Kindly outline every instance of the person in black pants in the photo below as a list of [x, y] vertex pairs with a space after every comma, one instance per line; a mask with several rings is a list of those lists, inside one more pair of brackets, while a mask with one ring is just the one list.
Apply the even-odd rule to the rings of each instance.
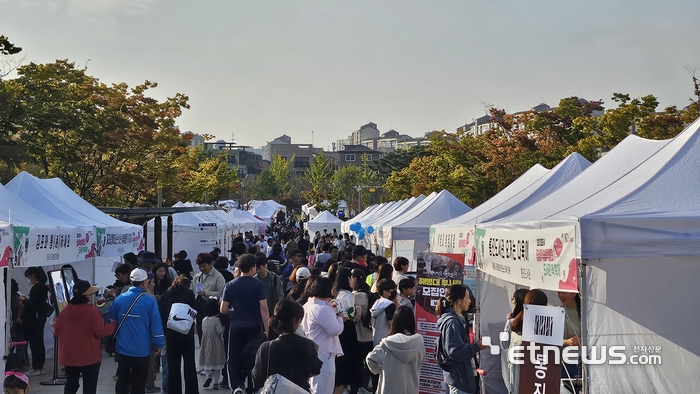
[[[257, 338], [268, 335], [268, 321], [269, 315], [265, 285], [254, 277], [256, 265], [256, 256], [247, 254], [240, 257], [238, 267], [242, 275], [225, 285], [223, 296], [220, 307], [220, 312], [230, 316], [229, 345], [228, 358], [230, 387], [234, 390], [234, 394], [242, 393], [241, 387], [247, 377], [245, 353], [252, 353], [253, 361], [257, 348], [252, 349], [250, 345]], [[264, 339], [258, 342], [263, 343]]]
[[46, 359], [45, 355], [44, 336], [44, 328], [47, 318], [45, 310], [47, 297], [49, 290], [46, 285], [47, 277], [44, 271], [41, 267], [29, 267], [25, 272], [25, 276], [32, 286], [28, 298], [20, 296], [19, 300], [23, 303], [24, 307], [22, 314], [22, 327], [25, 338], [28, 342], [32, 355], [32, 370], [26, 373], [29, 376], [36, 376], [45, 374], [44, 364]]
[[167, 328], [167, 322], [172, 304], [177, 303], [184, 303], [196, 310], [196, 303], [194, 295], [190, 289], [191, 283], [183, 274], [174, 280], [172, 285], [161, 297], [159, 301], [159, 309], [164, 329], [167, 352], [168, 373], [167, 390], [168, 394], [182, 394], [182, 384], [180, 372], [183, 363], [185, 387], [185, 394], [199, 394], [197, 375], [195, 364], [195, 354], [194, 327], [186, 335]]

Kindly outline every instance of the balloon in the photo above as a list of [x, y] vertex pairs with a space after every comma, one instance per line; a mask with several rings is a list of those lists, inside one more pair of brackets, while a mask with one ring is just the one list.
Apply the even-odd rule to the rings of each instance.
[[366, 230], [366, 231], [368, 234], [372, 234], [374, 231], [374, 230], [373, 226], [369, 226]]
[[355, 232], [359, 232], [358, 231], [360, 227], [360, 224], [357, 222], [353, 222], [355, 223], [351, 224], [350, 229]]
[[365, 234], [364, 232], [360, 232], [358, 235], [358, 239], [361, 240], [363, 240], [365, 238]]

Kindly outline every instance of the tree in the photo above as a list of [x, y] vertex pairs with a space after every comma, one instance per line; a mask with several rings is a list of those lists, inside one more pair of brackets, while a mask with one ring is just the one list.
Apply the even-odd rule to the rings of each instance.
[[17, 136], [26, 144], [30, 157], [40, 168], [38, 175], [46, 177], [59, 177], [70, 187], [87, 200], [99, 204], [117, 204], [123, 206], [155, 205], [158, 187], [163, 187], [175, 182], [176, 171], [172, 164], [175, 159], [186, 152], [187, 143], [181, 140], [175, 120], [187, 106], [187, 96], [178, 94], [161, 102], [145, 95], [149, 89], [157, 87], [156, 83], [147, 81], [131, 90], [125, 83], [107, 86], [66, 60], [59, 60], [49, 64], [29, 64], [18, 68], [18, 77], [10, 81], [19, 93], [17, 101], [22, 111], [22, 118], [17, 124]]
[[207, 195], [209, 201], [221, 199], [228, 199], [232, 197], [230, 194], [232, 190], [238, 187], [239, 180], [238, 175], [238, 167], [230, 168], [226, 152], [214, 152], [208, 151], [201, 145], [194, 147], [190, 147], [185, 155], [180, 156], [176, 162], [178, 169], [178, 184], [169, 195], [182, 201], [205, 202]]
[[312, 188], [303, 193], [310, 205], [317, 205], [327, 201], [328, 206], [337, 208], [339, 198], [332, 185], [332, 178], [335, 172], [333, 162], [322, 152], [315, 156], [315, 160], [311, 162], [304, 175]]
[[254, 199], [264, 200], [267, 199], [274, 199], [280, 201], [288, 197], [291, 187], [290, 172], [289, 168], [290, 162], [278, 155], [276, 155], [272, 160], [270, 169], [261, 172], [252, 183], [253, 192], [252, 193]]
[[426, 145], [419, 145], [406, 149], [401, 149], [388, 153], [384, 154], [382, 158], [371, 163], [371, 167], [376, 170], [377, 174], [381, 179], [385, 179], [393, 172], [399, 171], [409, 166], [412, 160], [416, 157], [423, 157], [428, 155]]

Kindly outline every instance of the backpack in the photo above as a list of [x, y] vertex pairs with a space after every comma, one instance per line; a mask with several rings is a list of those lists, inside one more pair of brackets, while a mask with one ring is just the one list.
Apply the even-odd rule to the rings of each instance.
[[361, 318], [362, 325], [367, 328], [373, 328], [371, 323], [372, 319], [372, 314], [370, 310], [374, 304], [380, 297], [378, 293], [364, 290], [362, 291], [368, 295], [368, 309], [365, 314], [362, 315]]
[[433, 353], [436, 362], [440, 367], [442, 369], [447, 372], [451, 370], [453, 363], [453, 361], [444, 351], [442, 343], [442, 332], [438, 339], [436, 347]]

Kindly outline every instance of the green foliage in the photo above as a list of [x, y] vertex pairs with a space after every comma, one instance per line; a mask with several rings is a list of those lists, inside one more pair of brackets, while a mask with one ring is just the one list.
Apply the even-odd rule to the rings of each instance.
[[339, 198], [337, 191], [333, 186], [332, 179], [335, 172], [335, 167], [331, 159], [322, 152], [315, 156], [315, 161], [311, 162], [304, 175], [310, 186], [310, 190], [307, 190], [302, 193], [310, 205], [315, 206], [320, 210], [320, 204], [325, 202], [327, 204], [322, 209], [329, 209], [334, 212], [337, 209]]
[[291, 191], [292, 183], [290, 179], [290, 163], [294, 158], [289, 161], [277, 155], [272, 160], [270, 169], [261, 172], [252, 183], [252, 197], [259, 200], [272, 199], [281, 201], [289, 197], [289, 192]]
[[0, 55], [12, 55], [17, 54], [22, 51], [22, 48], [17, 46], [10, 42], [8, 38], [2, 35], [0, 35]]
[[228, 162], [226, 152], [216, 152], [212, 155], [201, 146], [189, 147], [187, 153], [179, 157], [176, 162], [178, 169], [178, 180], [179, 186], [172, 191], [170, 195], [177, 196], [179, 201], [205, 202], [207, 195], [209, 201], [232, 198], [231, 192], [238, 187], [239, 180], [238, 175], [238, 167], [230, 168]]

